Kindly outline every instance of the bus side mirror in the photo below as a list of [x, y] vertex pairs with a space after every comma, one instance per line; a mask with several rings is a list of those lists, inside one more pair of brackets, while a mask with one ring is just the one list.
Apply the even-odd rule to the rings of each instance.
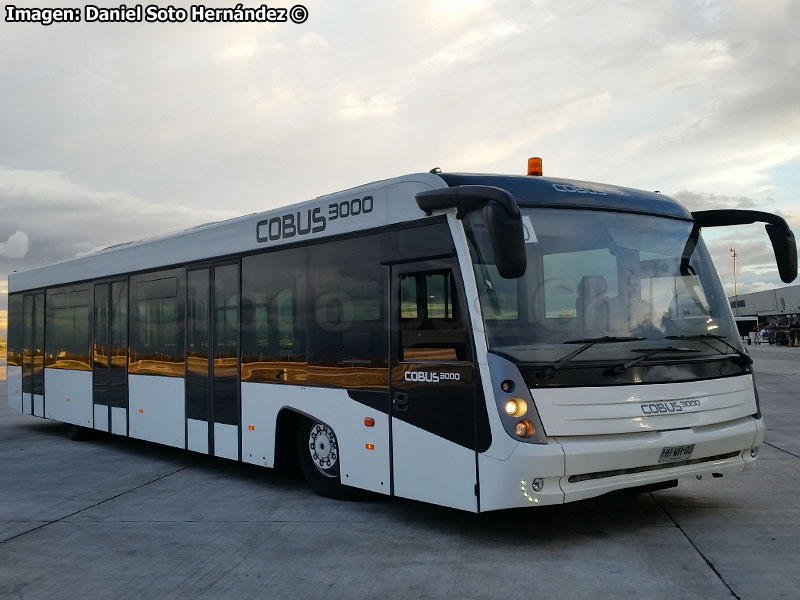
[[527, 264], [523, 226], [521, 216], [518, 210], [515, 216], [510, 215], [506, 207], [498, 203], [490, 202], [483, 207], [483, 218], [490, 236], [496, 266], [500, 276], [506, 279], [518, 278], [524, 275]]
[[781, 279], [785, 283], [791, 283], [797, 277], [797, 252], [795, 239], [793, 234], [788, 228], [785, 230], [778, 226], [768, 223], [765, 227], [771, 241]]
[[457, 208], [457, 218], [462, 219], [468, 212], [482, 210], [483, 219], [490, 236], [495, 265], [501, 277], [508, 279], [518, 278], [525, 274], [527, 263], [522, 215], [514, 198], [507, 190], [493, 186], [473, 185], [462, 185], [453, 187], [433, 189], [420, 192], [415, 195], [419, 208], [429, 215], [438, 210], [453, 208]]
[[772, 244], [781, 280], [785, 283], [791, 283], [797, 276], [797, 252], [795, 238], [793, 233], [784, 219], [776, 215], [760, 211], [726, 209], [716, 210], [694, 211], [692, 215], [697, 227], [710, 227], [746, 224], [757, 222], [763, 222]]

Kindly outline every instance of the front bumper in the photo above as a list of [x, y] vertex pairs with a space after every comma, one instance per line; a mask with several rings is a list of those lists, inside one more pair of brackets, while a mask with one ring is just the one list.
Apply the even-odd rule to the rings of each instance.
[[[732, 473], [752, 469], [757, 458], [751, 455], [751, 449], [757, 449], [763, 443], [765, 427], [763, 419], [747, 417], [728, 422], [692, 428], [623, 434], [556, 438], [546, 445], [520, 443], [506, 460], [498, 460], [479, 454], [481, 511], [525, 506], [558, 504], [594, 497], [615, 490], [646, 485], [687, 477], [713, 473]], [[667, 466], [658, 464], [662, 448], [695, 444], [690, 461]], [[542, 479], [542, 489], [535, 492], [530, 485], [534, 479]]]

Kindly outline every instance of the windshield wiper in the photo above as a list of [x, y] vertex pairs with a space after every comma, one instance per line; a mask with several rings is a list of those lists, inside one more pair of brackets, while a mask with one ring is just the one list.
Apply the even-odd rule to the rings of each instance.
[[605, 375], [622, 374], [630, 367], [635, 365], [659, 353], [695, 353], [701, 351], [697, 349], [673, 347], [665, 347], [661, 348], [653, 348], [633, 349], [632, 352], [643, 352], [644, 354], [631, 361], [616, 366], [612, 368], [607, 369], [602, 373]]
[[559, 359], [550, 366], [536, 374], [539, 381], [545, 381], [553, 377], [562, 366], [591, 347], [598, 344], [634, 341], [641, 341], [647, 339], [644, 337], [631, 337], [601, 336], [603, 337], [569, 340], [562, 343], [568, 344], [582, 344], [582, 346]]
[[750, 355], [736, 347], [724, 339], [726, 336], [717, 334], [713, 334], [703, 333], [704, 334], [686, 335], [678, 335], [666, 336], [665, 339], [679, 340], [697, 340], [702, 341], [711, 348], [718, 352], [723, 353], [720, 349], [713, 346], [706, 340], [713, 339], [719, 341], [736, 352], [744, 364], [748, 365], [753, 364], [753, 360]]
[[484, 291], [488, 294], [489, 302], [494, 312], [494, 316], [500, 316], [502, 311], [500, 302], [486, 267], [482, 263], [481, 268], [484, 279]]

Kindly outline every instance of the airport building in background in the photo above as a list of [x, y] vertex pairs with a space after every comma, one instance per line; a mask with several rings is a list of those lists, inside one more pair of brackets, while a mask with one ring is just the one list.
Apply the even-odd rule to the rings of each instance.
[[775, 318], [788, 315], [800, 314], [800, 284], [781, 288], [738, 295], [728, 297], [734, 316], [739, 317], [754, 316], [759, 317], [759, 321], [775, 320]]

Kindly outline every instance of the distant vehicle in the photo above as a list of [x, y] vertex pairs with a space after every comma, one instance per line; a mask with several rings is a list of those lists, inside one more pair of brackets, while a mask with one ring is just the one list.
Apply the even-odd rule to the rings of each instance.
[[774, 336], [773, 340], [776, 345], [787, 346], [789, 345], [790, 337], [790, 331], [786, 329], [774, 331]]
[[782, 218], [763, 212], [734, 210], [688, 211], [665, 195], [611, 185], [543, 177], [534, 160], [528, 177], [430, 172], [376, 182], [295, 205], [107, 249], [94, 254], [10, 275], [8, 402], [24, 413], [66, 422], [74, 438], [94, 429], [271, 468], [294, 454], [309, 485], [321, 495], [345, 498], [359, 488], [475, 512], [570, 502], [625, 488], [651, 489], [672, 486], [679, 478], [752, 469], [766, 431], [754, 389], [751, 359], [744, 351], [727, 299], [701, 235], [701, 228], [765, 221], [783, 280], [792, 282], [797, 273], [795, 239]]
[[756, 337], [758, 324], [758, 317], [734, 317], [738, 333], [743, 342], [748, 344], [752, 344], [754, 338]]
[[789, 346], [791, 340], [792, 320], [791, 316], [782, 316], [776, 320], [776, 321], [771, 327], [770, 344], [782, 345]]

